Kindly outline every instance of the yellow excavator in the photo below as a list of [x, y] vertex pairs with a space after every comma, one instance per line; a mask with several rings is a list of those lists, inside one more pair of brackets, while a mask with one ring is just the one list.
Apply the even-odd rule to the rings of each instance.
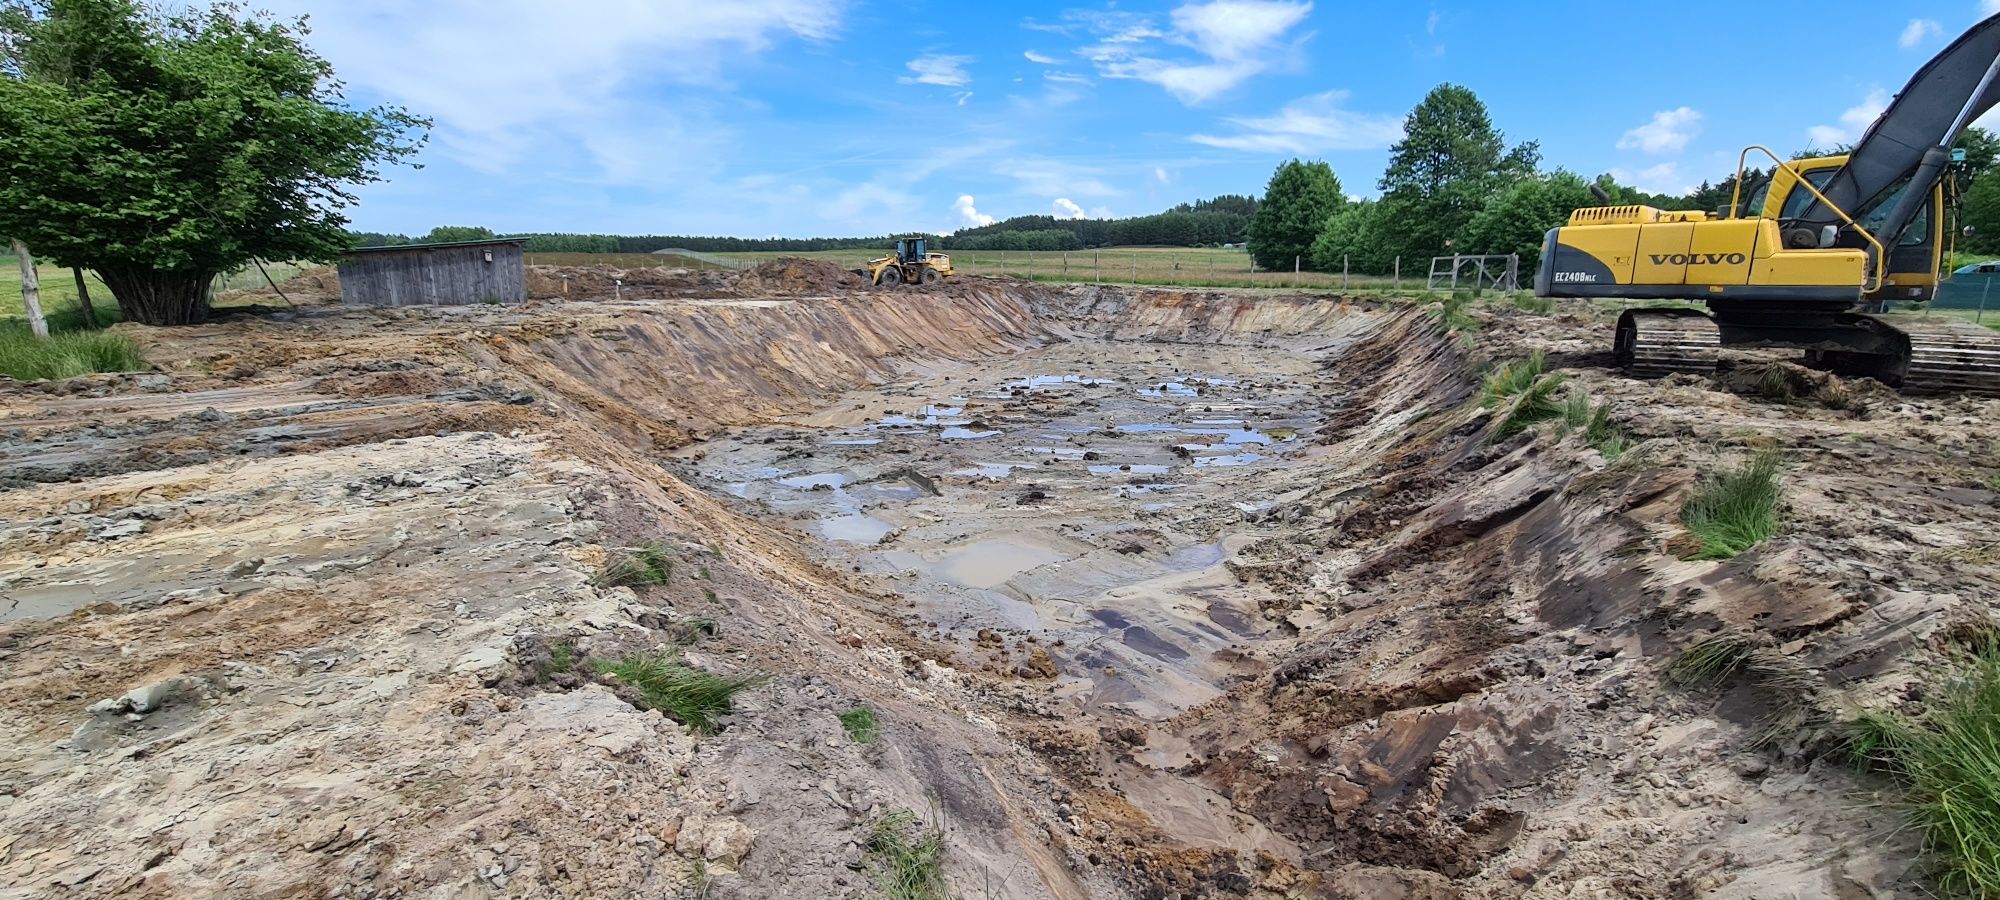
[[[1965, 155], [1952, 147], [1970, 123], [2000, 102], [2000, 15], [1976, 25], [1922, 68], [1847, 154], [1787, 161], [1761, 146], [1743, 150], [1731, 207], [1712, 213], [1611, 205], [1575, 210], [1567, 225], [1548, 232], [1535, 284], [1537, 296], [1693, 301], [1708, 309], [1628, 309], [1619, 320], [1613, 350], [1621, 365], [1640, 376], [1713, 372], [1724, 346], [1804, 348], [1807, 363], [1844, 374], [1869, 376], [1911, 392], [1966, 392], [2000, 396], [2000, 332], [1946, 317], [1886, 315], [1892, 304], [1928, 301], [1935, 294], [1955, 233], [1947, 227], [1955, 166]], [[1753, 151], [1774, 164], [1770, 175], [1744, 179]]]
[[928, 252], [926, 238], [898, 239], [893, 255], [869, 260], [861, 274], [868, 276], [873, 285], [923, 284], [935, 284], [955, 274], [949, 256], [945, 254]]

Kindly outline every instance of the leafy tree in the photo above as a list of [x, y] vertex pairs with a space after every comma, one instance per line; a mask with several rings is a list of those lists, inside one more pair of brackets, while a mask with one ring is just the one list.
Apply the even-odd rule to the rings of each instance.
[[1313, 245], [1328, 220], [1346, 202], [1340, 183], [1329, 164], [1317, 161], [1309, 163], [1294, 159], [1278, 166], [1248, 228], [1248, 249], [1258, 267], [1269, 270], [1290, 270], [1296, 259], [1310, 256]]
[[442, 243], [487, 240], [495, 239], [496, 235], [491, 229], [478, 226], [436, 226], [421, 241], [427, 243]]
[[1961, 135], [1955, 146], [1966, 151], [1966, 161], [1959, 177], [1960, 189], [1968, 189], [1977, 182], [1980, 176], [1991, 170], [2000, 159], [2000, 137], [1988, 130], [1977, 126], [1969, 126]]
[[159, 325], [199, 322], [208, 314], [208, 289], [215, 275], [259, 259], [331, 261], [350, 247], [343, 210], [355, 201], [352, 187], [380, 180], [380, 167], [405, 160], [420, 147], [428, 122], [393, 106], [360, 110], [347, 106], [330, 65], [304, 44], [305, 22], [243, 16], [232, 4], [150, 11], [136, 0], [0, 0], [0, 232], [18, 237], [58, 265], [95, 269], [116, 298], [126, 319]]
[[1486, 107], [1469, 88], [1444, 83], [1429, 93], [1405, 119], [1405, 137], [1392, 147], [1391, 160], [1379, 184], [1384, 193], [1382, 230], [1390, 252], [1417, 259], [1446, 254], [1477, 212], [1511, 180], [1532, 176], [1540, 160], [1539, 146], [1530, 141], [1507, 151], [1502, 134], [1494, 128]]
[[1388, 274], [1394, 266], [1393, 256], [1386, 251], [1380, 229], [1382, 206], [1376, 201], [1365, 200], [1345, 205], [1328, 220], [1315, 240], [1312, 249], [1312, 268], [1319, 271], [1341, 272], [1344, 258], [1349, 271], [1361, 274]]
[[1522, 179], [1514, 182], [1468, 222], [1462, 245], [1467, 252], [1489, 254], [1519, 253], [1523, 272], [1531, 272], [1538, 263], [1546, 232], [1565, 223], [1573, 210], [1594, 204], [1588, 185], [1580, 176], [1560, 170], [1547, 176]]
[[358, 248], [393, 246], [399, 246], [412, 243], [411, 239], [405, 235], [370, 232], [348, 232], [348, 238], [350, 246]]
[[2000, 253], [2000, 177], [1977, 179], [1963, 197], [1960, 218], [1962, 224], [1973, 228], [1973, 233], [1963, 241], [1966, 251], [1977, 253]]

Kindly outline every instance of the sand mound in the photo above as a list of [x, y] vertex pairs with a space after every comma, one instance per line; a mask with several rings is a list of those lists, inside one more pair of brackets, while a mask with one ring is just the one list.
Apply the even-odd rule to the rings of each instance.
[[764, 262], [743, 274], [737, 284], [738, 291], [747, 292], [780, 292], [791, 293], [822, 292], [865, 287], [869, 284], [866, 278], [826, 261], [794, 257], [785, 257]]

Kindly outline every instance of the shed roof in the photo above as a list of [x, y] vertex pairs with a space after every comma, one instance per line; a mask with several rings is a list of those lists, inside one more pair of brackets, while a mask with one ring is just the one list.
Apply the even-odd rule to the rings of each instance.
[[528, 238], [497, 238], [477, 240], [452, 242], [416, 243], [351, 249], [348, 254], [376, 253], [392, 251], [422, 250], [510, 244], [523, 245], [527, 242]]

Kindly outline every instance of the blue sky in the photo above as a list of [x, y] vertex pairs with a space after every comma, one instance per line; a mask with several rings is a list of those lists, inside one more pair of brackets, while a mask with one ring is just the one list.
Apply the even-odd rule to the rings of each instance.
[[[1328, 160], [1351, 195], [1371, 196], [1404, 115], [1432, 87], [1447, 80], [1474, 88], [1510, 141], [1540, 140], [1546, 163], [1586, 174], [1608, 171], [1650, 190], [1676, 192], [1732, 171], [1741, 145], [1763, 142], [1782, 152], [1854, 138], [1918, 66], [1981, 16], [2000, 12], [2000, 0], [1870, 3], [1830, 0], [1790, 15], [1763, 15], [1740, 2], [1302, 2], [920, 3], [903, 0], [571, 0], [274, 0], [274, 11], [311, 15], [314, 45], [333, 62], [356, 103], [396, 102], [437, 121], [421, 170], [392, 169], [389, 183], [367, 187], [353, 217], [357, 229], [420, 233], [437, 224], [485, 225], [499, 230], [808, 236], [951, 230], [1017, 214], [1136, 215], [1217, 193], [1260, 193], [1275, 164], [1294, 156]], [[1760, 60], [1767, 48], [1798, 49], [1797, 59]], [[1787, 39], [1783, 21], [1811, 30]]]

